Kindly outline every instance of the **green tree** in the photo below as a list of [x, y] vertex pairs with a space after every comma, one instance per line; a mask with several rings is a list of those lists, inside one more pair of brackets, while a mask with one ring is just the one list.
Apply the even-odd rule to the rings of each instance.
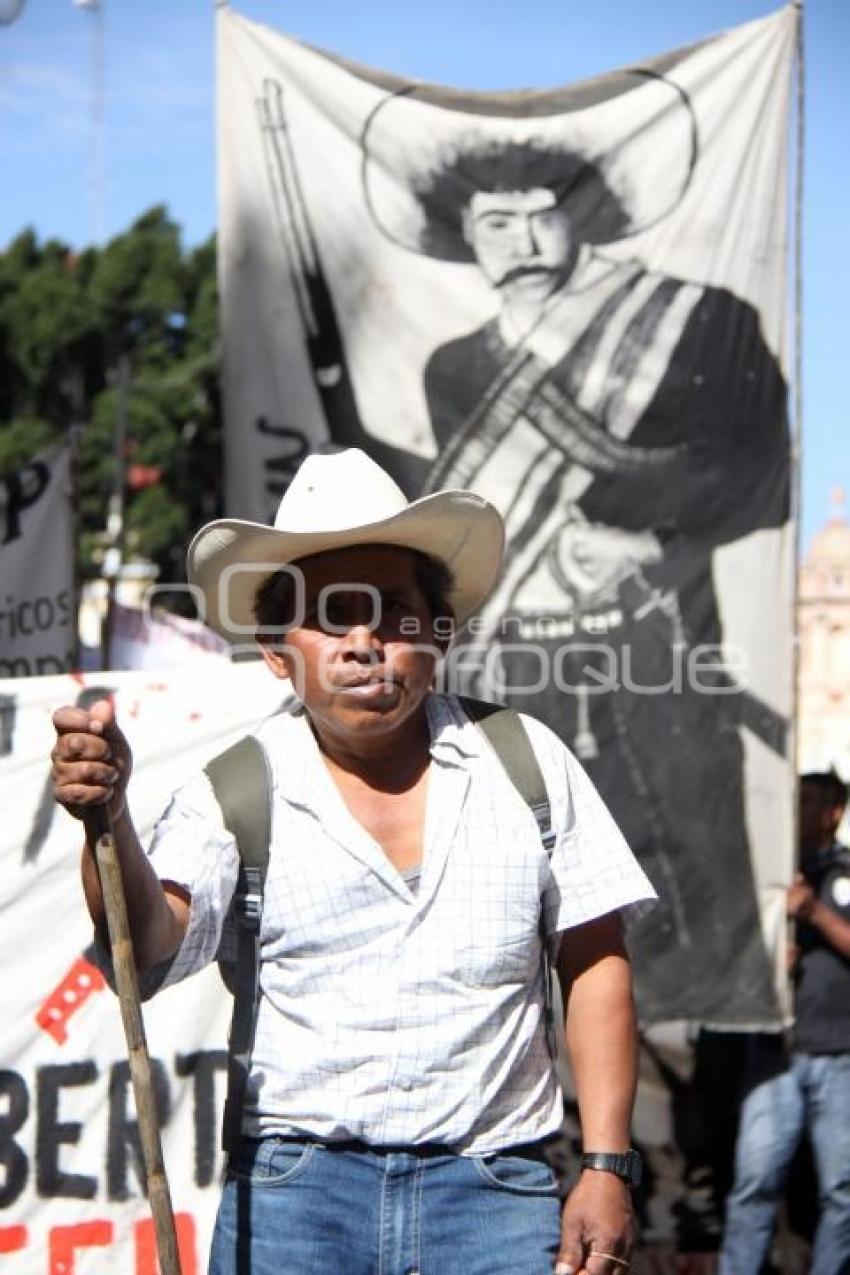
[[[109, 498], [123, 470], [126, 554], [154, 559], [165, 582], [183, 579], [185, 542], [194, 527], [221, 511], [221, 433], [218, 358], [215, 240], [185, 252], [177, 224], [157, 205], [104, 246], [77, 253], [58, 241], [39, 242], [31, 229], [20, 234], [0, 256], [0, 473], [15, 468], [61, 438], [76, 438], [79, 569], [83, 576], [97, 575], [103, 550]], [[123, 448], [116, 450], [116, 425], [123, 411], [126, 429]]]

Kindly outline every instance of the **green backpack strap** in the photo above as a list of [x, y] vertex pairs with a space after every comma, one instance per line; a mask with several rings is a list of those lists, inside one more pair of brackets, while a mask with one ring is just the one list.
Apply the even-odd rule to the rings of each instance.
[[239, 876], [231, 908], [237, 934], [235, 977], [231, 980], [224, 976], [234, 999], [229, 1040], [227, 1093], [224, 1110], [222, 1144], [225, 1151], [232, 1151], [240, 1139], [244, 1097], [250, 1070], [259, 1000], [260, 934], [265, 879], [268, 865], [271, 830], [271, 782], [268, 759], [264, 748], [253, 736], [246, 736], [209, 762], [205, 769], [220, 807], [225, 825], [235, 838], [240, 858]]
[[459, 697], [462, 706], [490, 743], [512, 782], [534, 815], [547, 856], [551, 855], [557, 837], [552, 827], [550, 803], [544, 777], [526, 729], [519, 714], [514, 710], [495, 704], [466, 697]]
[[[535, 817], [547, 857], [551, 857], [557, 837], [552, 825], [551, 807], [544, 777], [523, 721], [516, 711], [500, 705], [461, 696], [459, 700], [464, 710], [488, 740], [511, 781]], [[553, 961], [550, 942], [546, 933], [541, 909], [540, 926], [544, 1015], [547, 1039], [553, 1059], [557, 1057], [557, 1046], [552, 988], [552, 969]]]

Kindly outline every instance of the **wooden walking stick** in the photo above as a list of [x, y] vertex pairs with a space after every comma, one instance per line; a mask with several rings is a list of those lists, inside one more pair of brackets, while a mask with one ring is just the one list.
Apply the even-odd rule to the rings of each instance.
[[146, 1039], [119, 857], [108, 813], [104, 805], [91, 809], [85, 819], [86, 831], [94, 846], [107, 920], [116, 987], [127, 1046], [130, 1073], [136, 1108], [144, 1165], [146, 1189], [153, 1219], [161, 1275], [182, 1275], [171, 1198], [163, 1160], [151, 1062]]

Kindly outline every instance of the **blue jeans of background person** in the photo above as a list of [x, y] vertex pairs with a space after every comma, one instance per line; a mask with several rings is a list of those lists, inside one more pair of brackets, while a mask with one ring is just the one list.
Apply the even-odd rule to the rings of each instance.
[[809, 1133], [818, 1174], [819, 1217], [812, 1253], [810, 1275], [846, 1275], [850, 1270], [850, 1054], [814, 1056], [795, 1052], [778, 1072], [754, 1085], [744, 1100], [736, 1149], [734, 1185], [727, 1201], [726, 1219], [718, 1275], [757, 1275], [768, 1252], [789, 1167], [804, 1131]]
[[214, 1232], [209, 1275], [414, 1275], [552, 1275], [560, 1234], [560, 1202], [556, 1177], [547, 1164], [533, 1155], [505, 1153], [482, 1157], [463, 1157], [436, 1150], [374, 1150], [350, 1144], [324, 1145], [306, 1141], [269, 1138], [245, 1141], [230, 1161]]

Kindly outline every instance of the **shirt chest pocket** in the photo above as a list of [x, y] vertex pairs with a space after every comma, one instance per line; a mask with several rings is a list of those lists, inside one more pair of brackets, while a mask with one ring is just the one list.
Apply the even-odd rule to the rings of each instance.
[[535, 930], [532, 934], [519, 938], [496, 941], [484, 936], [471, 936], [458, 947], [458, 972], [462, 982], [473, 987], [504, 987], [512, 984], [525, 986], [534, 978], [541, 962], [541, 950], [539, 936]]

